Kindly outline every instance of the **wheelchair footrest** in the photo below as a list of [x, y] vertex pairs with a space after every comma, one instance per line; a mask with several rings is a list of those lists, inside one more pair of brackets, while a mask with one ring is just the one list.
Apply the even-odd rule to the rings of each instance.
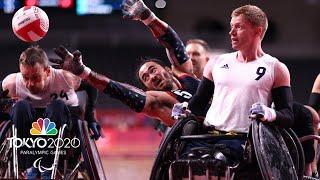
[[205, 175], [208, 176], [219, 176], [224, 177], [227, 166], [223, 161], [215, 159], [178, 159], [180, 160], [173, 161], [171, 164], [171, 170], [172, 178], [174, 179], [178, 179], [184, 177], [188, 177], [196, 175], [199, 176]]

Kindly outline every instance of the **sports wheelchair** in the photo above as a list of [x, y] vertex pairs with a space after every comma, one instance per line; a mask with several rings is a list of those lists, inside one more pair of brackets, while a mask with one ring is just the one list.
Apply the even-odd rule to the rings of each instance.
[[[60, 149], [59, 145], [56, 146], [55, 157], [51, 177], [51, 179], [76, 179], [80, 178], [93, 180], [106, 179], [100, 157], [95, 144], [94, 139], [91, 135], [88, 128], [86, 121], [82, 120], [77, 120], [75, 131], [75, 135], [79, 140], [81, 152], [81, 156], [76, 164], [70, 166], [67, 160], [63, 160], [59, 159]], [[10, 144], [8, 138], [16, 137], [17, 133], [17, 130], [14, 125], [9, 121], [3, 121], [0, 125], [0, 179], [18, 179], [25, 178], [22, 169], [19, 169], [19, 162], [17, 156], [17, 148], [10, 148]], [[65, 131], [65, 124], [60, 128], [58, 138], [63, 138]]]
[[[193, 179], [198, 176], [203, 176], [207, 179], [225, 179], [229, 180], [236, 179], [262, 179], [266, 180], [277, 179], [313, 179], [310, 177], [304, 177], [304, 153], [300, 141], [291, 129], [282, 129], [270, 124], [261, 123], [259, 120], [253, 120], [248, 135], [230, 134], [220, 135], [206, 134], [184, 135], [183, 130], [187, 123], [194, 120], [193, 116], [177, 121], [161, 142], [156, 158], [154, 162], [150, 176], [150, 180], [183, 179]], [[221, 144], [216, 144], [212, 149], [195, 148], [186, 157], [182, 157], [184, 147], [188, 142], [206, 140], [212, 141], [218, 139], [224, 140], [237, 139], [242, 139], [246, 141], [242, 159], [238, 161], [229, 162], [225, 154], [230, 153], [230, 149], [226, 148]]]

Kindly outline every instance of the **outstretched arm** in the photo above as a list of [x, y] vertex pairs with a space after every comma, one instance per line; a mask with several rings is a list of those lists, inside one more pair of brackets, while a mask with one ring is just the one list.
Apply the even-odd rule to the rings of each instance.
[[82, 57], [81, 52], [77, 51], [72, 54], [65, 48], [62, 46], [55, 50], [56, 52], [62, 59], [50, 59], [51, 62], [56, 63], [65, 70], [69, 71], [85, 80], [94, 87], [103, 92], [111, 97], [119, 100], [133, 110], [137, 112], [142, 112], [147, 115], [153, 117], [160, 119], [168, 125], [172, 125], [173, 123], [171, 119], [171, 109], [177, 101], [165, 92], [157, 91], [151, 91], [145, 92], [142, 90], [128, 84], [118, 82], [111, 79], [105, 76], [100, 74], [93, 71], [89, 68], [84, 65], [82, 61]]
[[122, 6], [122, 11], [124, 15], [124, 18], [127, 18], [141, 21], [149, 28], [153, 35], [166, 49], [169, 60], [173, 67], [173, 69], [179, 72], [190, 74], [192, 74], [192, 64], [186, 52], [185, 47], [183, 43], [177, 33], [165, 22], [161, 20], [144, 4], [142, 0], [124, 0]]
[[[118, 82], [110, 79], [102, 75], [95, 72], [91, 72], [88, 78], [89, 83], [96, 87], [101, 87], [100, 90], [107, 94], [111, 97], [119, 100], [133, 110], [137, 112], [141, 112], [151, 117], [159, 119], [169, 126], [172, 126], [174, 122], [171, 117], [171, 110], [174, 104], [178, 101], [165, 92], [161, 91], [149, 91], [145, 92], [142, 90], [128, 84]], [[105, 86], [103, 89], [103, 84]]]
[[145, 92], [134, 87], [129, 85], [124, 84], [114, 81], [107, 77], [103, 75], [97, 73], [93, 71], [89, 68], [84, 65], [82, 61], [82, 56], [81, 52], [77, 50], [71, 54], [65, 47], [61, 46], [54, 50], [55, 52], [61, 59], [49, 59], [51, 62], [57, 64], [53, 66], [70, 72], [84, 80], [85, 80], [91, 85], [101, 91], [121, 101], [127, 105], [131, 108], [138, 112], [141, 112], [143, 108], [145, 100]]

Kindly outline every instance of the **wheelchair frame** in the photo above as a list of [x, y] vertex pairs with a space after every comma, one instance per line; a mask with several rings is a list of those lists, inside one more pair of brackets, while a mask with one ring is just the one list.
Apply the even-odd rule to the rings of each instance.
[[[164, 138], [161, 143], [154, 162], [150, 176], [150, 180], [155, 180], [174, 179], [170, 171], [170, 167], [172, 163], [179, 159], [178, 155], [179, 151], [179, 144], [181, 144], [181, 139], [191, 138], [198, 139], [208, 138], [215, 137], [211, 135], [196, 135], [186, 136], [180, 137], [182, 130], [184, 126], [191, 118], [182, 119], [177, 121], [168, 133]], [[257, 168], [259, 164], [260, 174], [259, 172], [260, 177], [266, 180], [273, 176], [273, 174], [268, 174], [268, 172], [262, 172], [260, 165], [256, 158], [257, 150], [252, 147], [247, 146], [253, 146], [253, 141], [259, 141], [259, 132], [257, 131], [260, 122], [255, 121], [248, 135], [248, 138], [244, 154], [244, 160], [235, 166], [226, 168], [225, 177], [228, 180], [236, 178], [239, 173], [243, 170], [245, 166], [251, 163], [252, 166], [253, 162]], [[292, 159], [291, 163], [294, 167], [296, 174], [296, 179], [310, 179], [310, 177], [303, 176], [304, 170], [304, 157], [303, 150], [301, 144], [299, 140], [295, 134], [291, 129], [284, 129], [276, 128], [280, 135], [284, 139], [282, 140], [288, 148], [287, 150], [290, 154], [290, 158]], [[188, 174], [192, 176], [192, 169], [188, 168]], [[210, 179], [210, 175], [207, 170], [205, 176], [206, 174], [207, 179]], [[234, 137], [228, 136], [225, 138], [240, 138], [235, 136]], [[190, 179], [194, 178], [189, 176], [189, 180]]]

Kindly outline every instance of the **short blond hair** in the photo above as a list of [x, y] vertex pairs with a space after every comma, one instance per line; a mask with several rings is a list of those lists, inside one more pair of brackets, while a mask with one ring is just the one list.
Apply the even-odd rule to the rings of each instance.
[[268, 20], [266, 15], [259, 7], [252, 5], [244, 5], [232, 11], [231, 17], [237, 17], [241, 15], [243, 15], [251, 24], [255, 26], [259, 26], [263, 28], [262, 37], [260, 38], [263, 38], [265, 34], [268, 27]]

